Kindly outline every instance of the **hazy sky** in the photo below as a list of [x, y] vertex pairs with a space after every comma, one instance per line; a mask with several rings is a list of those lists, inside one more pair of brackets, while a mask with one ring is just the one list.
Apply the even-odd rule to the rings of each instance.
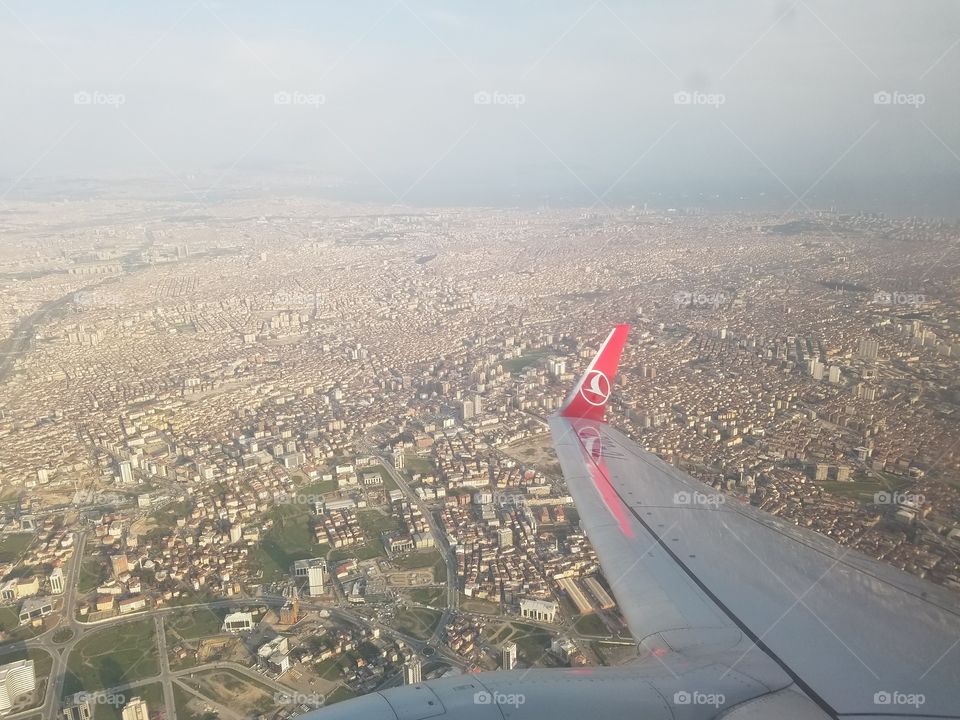
[[172, 176], [192, 187], [229, 186], [260, 171], [348, 183], [356, 195], [416, 204], [522, 202], [548, 197], [552, 202], [617, 203], [719, 194], [722, 202], [761, 202], [760, 192], [779, 207], [829, 204], [947, 214], [960, 196], [960, 3], [955, 0], [892, 1], [712, 2], [598, 0], [594, 2], [355, 0], [347, 2], [45, 2], [0, 0], [0, 138], [0, 193], [10, 196], [46, 177]]

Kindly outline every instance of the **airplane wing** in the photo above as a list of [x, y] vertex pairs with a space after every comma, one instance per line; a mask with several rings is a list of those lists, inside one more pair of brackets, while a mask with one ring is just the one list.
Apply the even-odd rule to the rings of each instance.
[[706, 657], [723, 659], [728, 673], [767, 678], [770, 687], [785, 675], [830, 717], [960, 717], [960, 596], [873, 560], [816, 533], [785, 522], [720, 493], [646, 451], [603, 421], [629, 327], [623, 324], [612, 331], [550, 424], [563, 472], [579, 513], [582, 527], [591, 540], [620, 609], [645, 656], [674, 669]]

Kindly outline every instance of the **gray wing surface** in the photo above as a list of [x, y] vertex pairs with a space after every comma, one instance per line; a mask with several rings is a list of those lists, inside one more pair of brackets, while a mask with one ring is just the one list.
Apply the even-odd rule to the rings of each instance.
[[602, 421], [557, 416], [549, 420], [559, 458], [584, 529], [593, 544], [625, 620], [643, 649], [667, 664], [720, 653], [733, 670], [755, 675], [785, 673], [831, 716], [867, 716], [960, 717], [960, 596], [883, 564], [811, 531], [796, 527], [721, 494], [644, 450]]

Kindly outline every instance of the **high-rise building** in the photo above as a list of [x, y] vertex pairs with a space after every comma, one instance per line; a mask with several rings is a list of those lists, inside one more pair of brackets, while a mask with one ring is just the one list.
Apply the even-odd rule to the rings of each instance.
[[555, 378], [558, 378], [566, 373], [566, 361], [562, 358], [549, 358], [547, 364], [549, 374]]
[[508, 642], [503, 646], [501, 654], [501, 666], [503, 670], [512, 670], [516, 668], [517, 652], [517, 645], [513, 642]]
[[149, 720], [148, 707], [145, 701], [138, 697], [133, 697], [130, 701], [124, 708], [122, 712], [122, 720]]
[[393, 460], [395, 469], [400, 470], [404, 469], [404, 456], [402, 448], [395, 448], [393, 451]]
[[807, 365], [808, 373], [816, 380], [822, 380], [823, 376], [824, 366], [822, 362], [817, 358], [810, 358]]
[[33, 660], [20, 660], [0, 666], [0, 715], [8, 713], [17, 699], [34, 691], [36, 687], [36, 678]]
[[862, 359], [867, 360], [873, 360], [877, 359], [879, 351], [879, 341], [871, 338], [862, 338], [859, 343], [857, 355]]
[[829, 382], [835, 384], [840, 382], [841, 375], [841, 371], [839, 366], [829, 366], [829, 373], [828, 378]]
[[308, 592], [311, 597], [319, 596], [324, 594], [324, 570], [323, 566], [317, 565], [309, 567], [307, 572], [308, 584]]
[[829, 465], [822, 463], [818, 463], [815, 467], [815, 473], [814, 477], [815, 481], [826, 481], [828, 477]]
[[49, 576], [49, 581], [52, 593], [56, 594], [60, 594], [64, 592], [64, 578], [62, 569], [58, 567], [53, 570]]
[[473, 401], [469, 400], [466, 400], [461, 403], [461, 419], [465, 421], [474, 418], [475, 408]]
[[477, 394], [474, 397], [474, 411], [475, 415], [479, 415], [483, 413], [483, 403], [481, 395]]
[[415, 658], [408, 662], [405, 668], [405, 684], [410, 685], [416, 684], [422, 682], [422, 669], [421, 662]]
[[511, 528], [500, 527], [497, 531], [498, 544], [500, 548], [507, 548], [513, 546], [513, 532]]
[[122, 461], [119, 465], [121, 482], [125, 484], [131, 484], [133, 481], [132, 466], [129, 461]]

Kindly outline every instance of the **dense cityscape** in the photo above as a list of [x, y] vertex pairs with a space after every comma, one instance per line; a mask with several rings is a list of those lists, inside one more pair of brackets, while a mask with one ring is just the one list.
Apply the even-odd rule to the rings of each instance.
[[957, 223], [832, 210], [787, 216], [635, 207], [615, 209], [408, 209], [326, 202], [295, 195], [221, 202], [201, 213], [176, 200], [141, 201], [129, 199], [9, 203], [0, 223], [0, 459], [0, 713], [12, 718], [282, 718], [378, 689], [476, 670], [620, 664], [637, 653], [567, 491], [546, 424], [614, 322], [634, 325], [612, 401], [610, 422], [645, 448], [717, 489], [728, 502], [752, 505], [919, 577], [960, 592], [959, 285], [951, 257], [960, 236]]

